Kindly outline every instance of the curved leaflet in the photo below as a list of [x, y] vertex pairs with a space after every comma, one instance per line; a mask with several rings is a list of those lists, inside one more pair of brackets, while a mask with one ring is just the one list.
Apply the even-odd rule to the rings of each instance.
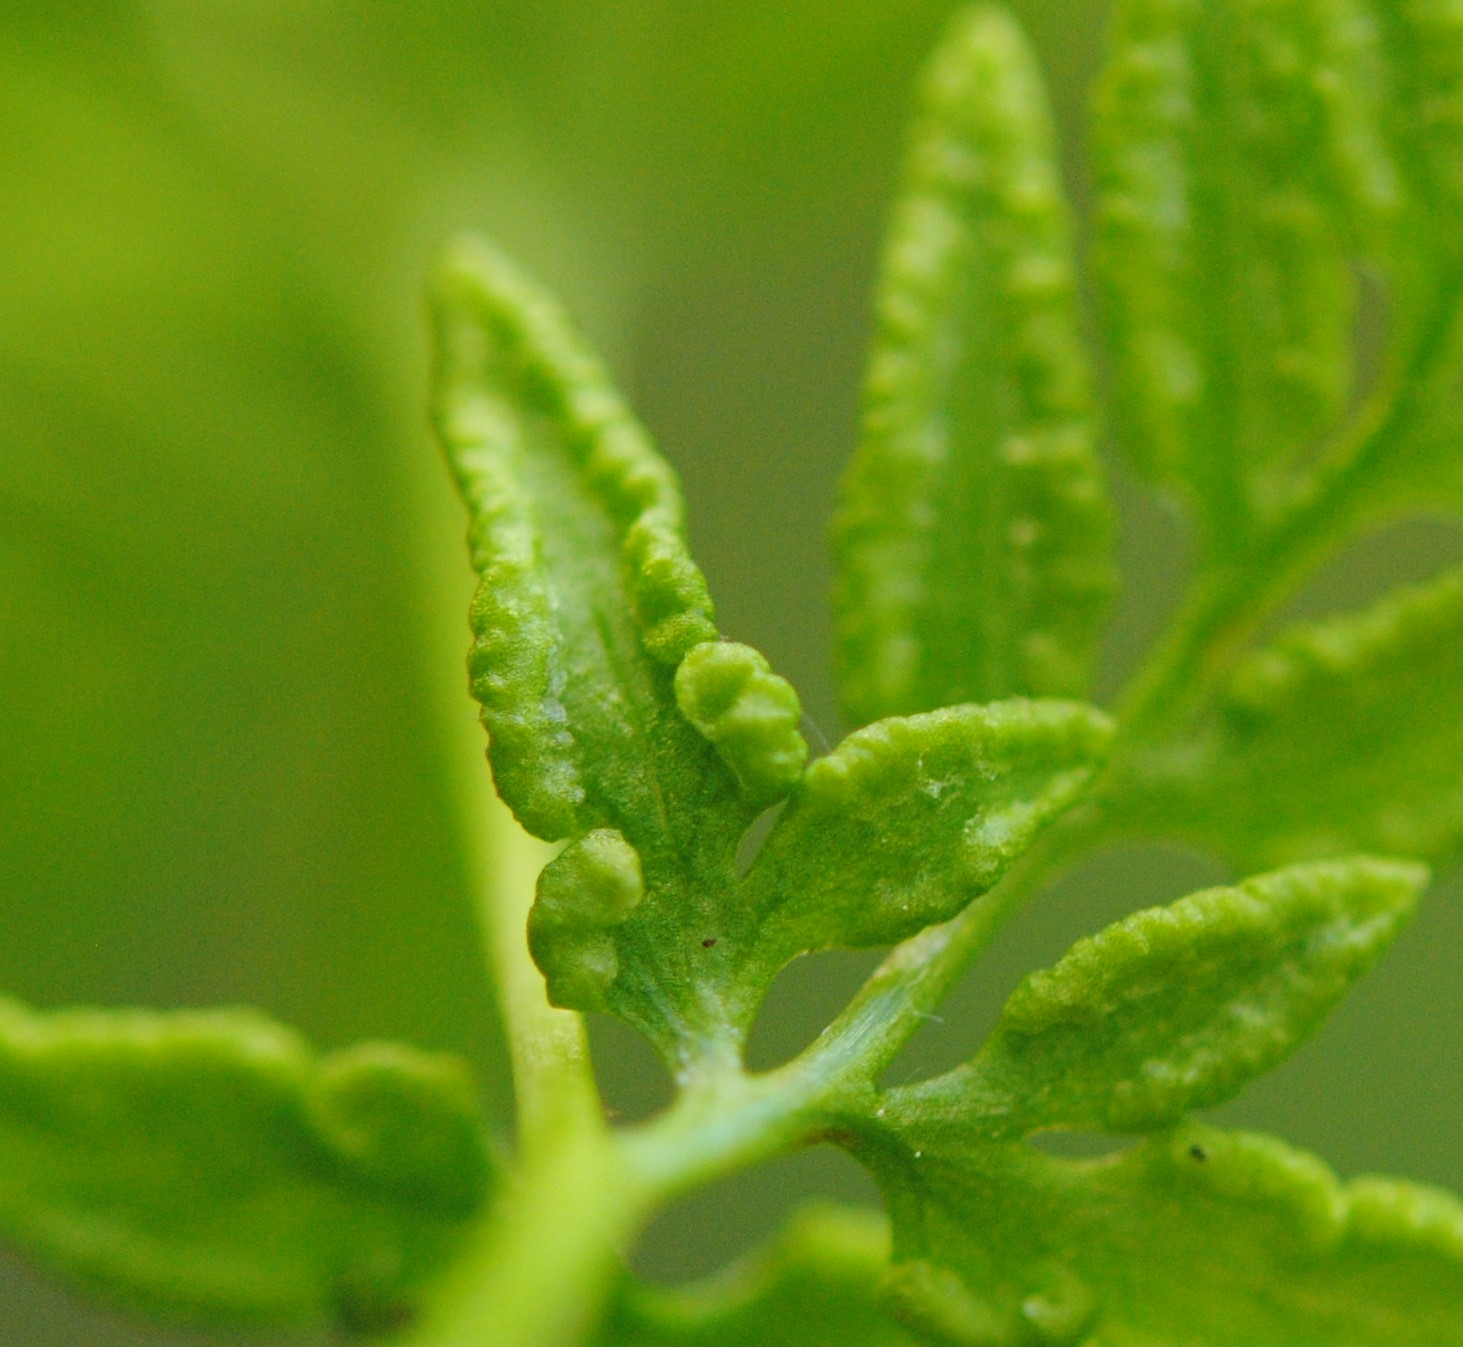
[[[528, 828], [551, 841], [609, 823], [632, 835], [660, 825], [661, 800], [697, 793], [700, 740], [680, 723], [668, 685], [675, 666], [691, 646], [716, 637], [709, 594], [681, 539], [682, 507], [674, 477], [554, 303], [487, 246], [463, 242], [450, 254], [437, 276], [437, 421], [462, 495], [471, 512], [472, 563], [482, 579], [470, 616], [475, 638], [470, 664], [473, 693], [481, 702], [498, 789]], [[680, 790], [665, 789], [659, 778], [671, 778]]]
[[726, 641], [705, 643], [692, 649], [678, 668], [675, 683], [677, 702], [686, 718], [711, 742], [736, 780], [744, 798], [761, 808], [784, 798], [797, 784], [809, 754], [799, 728], [802, 712], [797, 693], [787, 681], [772, 673], [764, 657], [748, 646]]
[[[678, 1061], [721, 1030], [720, 984], [747, 922], [733, 898], [735, 846], [757, 812], [792, 789], [806, 751], [797, 732], [797, 696], [752, 650], [718, 642], [709, 595], [682, 537], [682, 504], [675, 479], [558, 307], [498, 253], [463, 242], [440, 269], [435, 296], [438, 341], [437, 414], [440, 433], [470, 515], [471, 560], [482, 579], [472, 609], [471, 687], [482, 706], [498, 789], [526, 827], [547, 839], [584, 839], [547, 871], [532, 925], [534, 950], [560, 1003], [619, 1013]], [[608, 917], [603, 909], [605, 873], [580, 864], [615, 837], [619, 872], [634, 864], [636, 900]]]

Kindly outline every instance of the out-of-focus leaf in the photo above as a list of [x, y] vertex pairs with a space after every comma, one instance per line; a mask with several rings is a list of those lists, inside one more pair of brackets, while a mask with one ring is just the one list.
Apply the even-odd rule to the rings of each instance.
[[1080, 329], [1070, 224], [1045, 91], [1027, 42], [1006, 12], [983, 4], [959, 15], [926, 73], [907, 168], [884, 257], [877, 335], [866, 385], [863, 440], [847, 476], [837, 523], [839, 652], [844, 703], [855, 722], [1016, 695], [1076, 696], [1085, 692], [1110, 579], [1109, 516], [1094, 447], [1087, 358]]
[[409, 1322], [423, 1288], [449, 1258], [486, 1196], [490, 1164], [471, 1079], [457, 1060], [376, 1044], [318, 1058], [293, 1034], [254, 1012], [31, 1011], [0, 1002], [0, 1232], [41, 1262], [102, 1295], [166, 1316], [239, 1327], [335, 1326], [375, 1333]]
[[820, 1207], [800, 1213], [774, 1244], [721, 1276], [688, 1289], [673, 1290], [627, 1287], [596, 1347], [913, 1347], [917, 1339], [891, 1317], [875, 1293], [888, 1266], [889, 1240], [887, 1221], [871, 1212]]
[[1418, 856], [1440, 865], [1458, 857], [1463, 840], [1463, 572], [1452, 572], [1430, 583], [1393, 594], [1368, 611], [1297, 627], [1248, 660], [1237, 673], [1217, 716], [1190, 742], [1168, 748], [1136, 763], [1134, 774], [1114, 787], [1118, 826], [1173, 835], [1213, 848], [1245, 867], [1359, 850]]
[[1095, 119], [1097, 261], [1115, 358], [1119, 440], [1145, 474], [1180, 490], [1197, 509], [1213, 553], [1233, 555], [1252, 543], [1255, 527], [1283, 499], [1287, 475], [1343, 413], [1352, 384], [1355, 218], [1386, 212], [1397, 187], [1381, 130], [1368, 119], [1379, 101], [1376, 40], [1363, 5], [1347, 0], [1121, 0], [1115, 11]]
[[[1463, 332], [1459, 328], [1463, 252], [1454, 223], [1463, 193], [1463, 13], [1452, 0], [1122, 0], [1115, 13], [1094, 131], [1098, 182], [1096, 256], [1116, 358], [1119, 437], [1145, 474], [1186, 494], [1202, 519], [1211, 556], [1225, 563], [1265, 547], [1266, 535], [1320, 491], [1326, 510], [1307, 521], [1308, 541], [1336, 541], [1372, 521], [1410, 510], [1463, 507], [1455, 411], [1463, 378]], [[1385, 331], [1374, 338], [1375, 381], [1359, 379], [1351, 358], [1357, 327], [1376, 323], [1358, 303], [1362, 275], [1383, 291], [1370, 304], [1386, 311]]]
[[[334, 1039], [392, 1034], [478, 1053], [490, 1089], [502, 1085], [492, 1014], [482, 987], [449, 781], [431, 705], [438, 679], [455, 694], [452, 662], [429, 657], [432, 567], [453, 560], [449, 515], [439, 536], [422, 527], [422, 500], [452, 501], [420, 420], [418, 266], [397, 301], [369, 261], [410, 211], [399, 149], [344, 131], [329, 146], [307, 134], [277, 139], [266, 171], [187, 101], [165, 4], [100, 3], [75, 10], [12, 8], [1, 19], [0, 103], [8, 126], [0, 166], [15, 206], [0, 223], [0, 770], [0, 895], [9, 939], [0, 956], [0, 983], [38, 1003], [253, 1000]], [[210, 85], [218, 98], [247, 100], [243, 68], [268, 61], [267, 39], [254, 32], [234, 50], [240, 68]], [[354, 226], [344, 228], [321, 199], [349, 158]], [[266, 108], [233, 105], [240, 137], [259, 135]], [[349, 697], [328, 675], [350, 650]], [[289, 195], [274, 192], [273, 171], [306, 184]]]

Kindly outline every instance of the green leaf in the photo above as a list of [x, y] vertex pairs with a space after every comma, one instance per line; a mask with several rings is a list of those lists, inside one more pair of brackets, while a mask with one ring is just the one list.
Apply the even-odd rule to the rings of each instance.
[[1431, 316], [1435, 331], [1425, 335], [1425, 341], [1436, 348], [1425, 351], [1415, 368], [1400, 376], [1402, 409], [1366, 456], [1357, 462], [1349, 474], [1346, 508], [1333, 514], [1330, 533], [1342, 540], [1372, 524], [1383, 524], [1412, 513], [1463, 513], [1463, 436], [1459, 433], [1457, 409], [1463, 397], [1463, 271], [1444, 284], [1450, 303]]
[[676, 480], [557, 306], [505, 260], [481, 244], [462, 243], [448, 256], [436, 283], [438, 427], [471, 517], [471, 558], [481, 580], [472, 611], [471, 683], [490, 736], [490, 755], [499, 791], [528, 828], [546, 839], [578, 839], [545, 875], [532, 925], [533, 946], [557, 1004], [616, 1013], [644, 1031], [673, 1061], [684, 1061], [726, 1031], [722, 989], [729, 975], [728, 953], [751, 927], [733, 898], [737, 843], [758, 812], [793, 788], [805, 757], [796, 693], [747, 647], [718, 642], [706, 587], [682, 540], [682, 505]]
[[1316, 1029], [1357, 978], [1374, 964], [1410, 916], [1429, 875], [1420, 865], [1364, 859], [1299, 866], [1135, 914], [1078, 944], [1054, 966], [1029, 976], [1008, 1001], [991, 1038], [967, 1067], [912, 1091], [900, 1108], [955, 1110], [995, 1137], [1049, 1128], [1127, 1132], [1159, 1128], [1232, 1097], [1248, 1081], [1275, 1066]]
[[1116, 826], [1138, 832], [1162, 832], [1213, 848], [1245, 867], [1359, 850], [1418, 856], [1441, 865], [1463, 852], [1463, 574], [1460, 569], [1423, 586], [1396, 592], [1368, 611], [1300, 626], [1248, 660], [1238, 672], [1219, 711], [1194, 739], [1142, 757], [1114, 787]]
[[1366, 51], [1347, 79], [1337, 71], [1326, 95], [1346, 119], [1341, 128], [1353, 152], [1348, 181], [1368, 188], [1361, 195], [1387, 199], [1387, 208], [1357, 221], [1369, 269], [1387, 283], [1386, 357], [1372, 398], [1374, 415], [1360, 417], [1356, 433], [1341, 441], [1326, 468], [1338, 470], [1341, 484], [1328, 483], [1329, 532], [1333, 539], [1370, 522], [1415, 509], [1463, 508], [1463, 472], [1456, 409], [1463, 384], [1463, 243], [1455, 224], [1463, 197], [1463, 9], [1453, 0], [1375, 0], [1370, 4], [1349, 0], [1340, 12], [1356, 51]]
[[867, 1156], [889, 1198], [894, 1224], [895, 1266], [888, 1293], [899, 1314], [934, 1341], [958, 1347], [1020, 1347], [1042, 1343], [1089, 1347], [1450, 1347], [1463, 1341], [1463, 1206], [1445, 1193], [1377, 1178], [1342, 1185], [1321, 1162], [1273, 1140], [1189, 1124], [1159, 1135], [1122, 1155], [1078, 1162], [1046, 1156], [1021, 1143], [982, 1143], [958, 1121], [935, 1118], [892, 1125], [866, 1141]]
[[1081, 797], [1105, 758], [1112, 727], [1101, 713], [1082, 704], [1015, 700], [984, 707], [964, 706], [878, 722], [852, 734], [830, 754], [816, 761], [764, 844], [745, 882], [749, 902], [762, 920], [758, 957], [776, 965], [804, 950], [834, 946], [870, 946], [891, 943], [951, 917], [994, 885], [1050, 822]]
[[[1463, 480], [1454, 412], [1463, 382], [1463, 250], [1454, 224], [1463, 192], [1463, 12], [1452, 0], [1124, 0], [1117, 10], [1096, 113], [1096, 260], [1114, 350], [1120, 437], [1143, 472], [1188, 496], [1200, 514], [1212, 555], [1223, 561], [1256, 550], [1298, 510], [1325, 502], [1306, 519], [1305, 540], [1314, 552], [1375, 521], [1420, 508], [1463, 508]], [[1359, 328], [1381, 368], [1371, 388], [1357, 378], [1349, 355]], [[1357, 278], [1384, 285], [1385, 327], [1358, 310]]]
[[836, 600], [843, 699], [855, 722], [1022, 694], [1080, 697], [1086, 690], [1111, 579], [1109, 512], [1095, 450], [1088, 363], [1080, 328], [1071, 228], [1045, 90], [1026, 40], [1003, 11], [980, 5], [958, 16], [926, 73], [905, 176], [884, 257], [877, 334], [866, 386], [862, 443], [848, 473], [835, 531], [839, 570]]
[[693, 645], [716, 637], [709, 595], [681, 537], [682, 505], [675, 480], [556, 305], [499, 255], [466, 241], [449, 254], [436, 279], [438, 428], [471, 516], [471, 560], [481, 579], [471, 617], [475, 640], [470, 666], [473, 695], [481, 702], [498, 789], [528, 828], [550, 841], [609, 824], [629, 833], [668, 833], [663, 811], [681, 796], [698, 796], [704, 744], [677, 715], [669, 684], [676, 664]]
[[1196, 507], [1214, 555], [1243, 553], [1290, 494], [1295, 469], [1345, 412], [1353, 381], [1351, 354], [1358, 222], [1395, 209], [1396, 174], [1382, 130], [1370, 120], [1381, 100], [1378, 45], [1371, 18], [1355, 0], [1121, 0], [1114, 15], [1106, 65], [1100, 80], [1093, 135], [1097, 184], [1095, 257], [1114, 355], [1120, 440], [1144, 475], [1179, 490]]
[[241, 1327], [338, 1326], [366, 1333], [407, 1323], [426, 1282], [447, 1262], [486, 1195], [490, 1166], [472, 1082], [457, 1061], [378, 1044], [317, 1058], [298, 1037], [254, 1012], [65, 1011], [40, 1014], [0, 1001], [0, 1231], [26, 1253], [97, 1293], [163, 1316]]
[[[1355, 107], [1364, 99], [1366, 116], [1380, 127], [1399, 199], [1389, 221], [1393, 228], [1376, 244], [1406, 311], [1399, 316], [1402, 331], [1437, 302], [1420, 291], [1449, 271], [1463, 250], [1451, 223], [1463, 198], [1463, 15], [1455, 0], [1372, 0], [1364, 8], [1381, 55], [1380, 96], [1356, 86], [1334, 92]], [[1380, 180], [1388, 171], [1377, 169]]]
[[1055, 968], [1030, 977], [1008, 1002], [993, 1036], [971, 1064], [937, 1080], [888, 1092], [845, 1123], [849, 1144], [874, 1172], [889, 1201], [895, 1232], [894, 1268], [886, 1288], [895, 1312], [933, 1341], [970, 1347], [1076, 1346], [1251, 1347], [1405, 1347], [1463, 1342], [1463, 1207], [1445, 1194], [1373, 1178], [1344, 1186], [1319, 1161], [1267, 1139], [1182, 1123], [1125, 1153], [1079, 1162], [1045, 1155], [1018, 1138], [1045, 1127], [1126, 1131], [1168, 1127], [1189, 1110], [1216, 1104], [1290, 1052], [1374, 961], [1407, 917], [1427, 875], [1419, 865], [1360, 859], [1295, 868], [1136, 915], [1075, 947]]
[[875, 1294], [889, 1261], [888, 1222], [871, 1212], [820, 1207], [799, 1213], [773, 1245], [712, 1280], [687, 1289], [663, 1290], [629, 1285], [597, 1343], [600, 1347], [914, 1347], [916, 1339], [889, 1316]]

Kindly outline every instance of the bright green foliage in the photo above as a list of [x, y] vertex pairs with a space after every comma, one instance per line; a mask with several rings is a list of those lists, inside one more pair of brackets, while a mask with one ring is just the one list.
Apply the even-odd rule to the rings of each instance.
[[251, 1011], [176, 1013], [70, 1011], [39, 1015], [5, 1001], [0, 1004], [0, 1230], [30, 1255], [99, 1291], [164, 1316], [243, 1326], [293, 1327], [329, 1324], [372, 1333], [408, 1322], [425, 1285], [451, 1255], [486, 1194], [490, 1166], [471, 1081], [457, 1061], [377, 1044], [318, 1059], [296, 1036]]
[[[1014, 702], [984, 709], [967, 706], [871, 725], [807, 770], [797, 693], [750, 647], [714, 640], [703, 584], [680, 539], [680, 506], [672, 478], [551, 303], [495, 255], [463, 246], [439, 281], [439, 415], [444, 441], [473, 514], [473, 558], [483, 579], [474, 606], [473, 691], [483, 706], [499, 788], [524, 821], [547, 837], [576, 835], [568, 850], [544, 872], [529, 938], [556, 1005], [614, 1012], [642, 1029], [680, 1066], [741, 1032], [771, 977], [789, 958], [808, 949], [890, 943], [950, 917], [994, 884], [1043, 827], [1079, 798], [1104, 756], [1110, 729], [1098, 712], [1068, 703]], [[756, 812], [794, 794], [747, 879], [735, 875], [735, 848]]]
[[1455, 226], [1463, 196], [1463, 6], [1456, 0], [1374, 0], [1366, 9], [1379, 55], [1374, 80], [1357, 79], [1338, 87], [1335, 95], [1357, 114], [1356, 137], [1382, 149], [1351, 175], [1396, 183], [1398, 200], [1367, 243], [1367, 254], [1389, 282], [1391, 348], [1384, 384], [1391, 411], [1344, 470], [1350, 498], [1338, 512], [1342, 522], [1396, 513], [1400, 509], [1463, 508], [1463, 457], [1459, 451], [1456, 408], [1463, 391], [1463, 335], [1459, 322], [1463, 285], [1463, 238]]
[[1244, 867], [1365, 848], [1450, 862], [1463, 846], [1463, 574], [1455, 571], [1429, 584], [1397, 593], [1368, 611], [1296, 628], [1248, 659], [1236, 674], [1221, 705], [1190, 741], [1140, 761], [1134, 778], [1117, 786], [1116, 818], [1135, 828], [1168, 832], [1220, 851]]
[[[1115, 361], [1121, 442], [1145, 475], [1179, 490], [1196, 510], [1213, 560], [1260, 552], [1321, 484], [1329, 509], [1309, 526], [1331, 537], [1402, 507], [1463, 502], [1453, 413], [1463, 372], [1458, 322], [1463, 260], [1454, 223], [1463, 185], [1463, 11], [1454, 0], [1119, 0], [1094, 123], [1097, 263]], [[1390, 348], [1370, 414], [1356, 416], [1350, 403], [1361, 394], [1351, 358], [1362, 268], [1386, 281]]]
[[1298, 866], [1139, 913], [1076, 945], [1054, 968], [1031, 974], [1006, 1004], [995, 1032], [969, 1066], [907, 1094], [909, 1108], [956, 1112], [987, 1135], [1002, 1137], [1048, 1128], [1125, 1132], [1147, 1130], [1176, 1122], [1193, 1110], [1215, 1106], [1290, 1054], [1386, 949], [1410, 914], [1429, 874], [1418, 865], [1362, 859]]
[[[1372, 5], [1369, 12], [1380, 32], [1391, 63], [1392, 95], [1382, 110], [1409, 184], [1409, 209], [1432, 225], [1463, 200], [1463, 51], [1463, 6], [1456, 0], [1400, 0], [1396, 5]], [[1426, 235], [1419, 229], [1414, 241], [1432, 257], [1458, 254], [1461, 240], [1443, 229]]]
[[1463, 1206], [1433, 1190], [1371, 1178], [1342, 1185], [1320, 1161], [1270, 1139], [1187, 1123], [1118, 1156], [1078, 1162], [1047, 1156], [1020, 1142], [984, 1143], [958, 1122], [938, 1118], [902, 1121], [869, 1137], [867, 1156], [887, 1195], [894, 1218], [895, 1267], [888, 1293], [900, 1316], [945, 1347], [1217, 1347], [1454, 1347], [1463, 1340]]
[[[836, 527], [841, 678], [856, 731], [810, 764], [797, 694], [754, 649], [722, 640], [685, 539], [677, 481], [556, 304], [490, 248], [458, 244], [436, 280], [438, 426], [468, 512], [476, 592], [470, 672], [500, 793], [531, 833], [567, 845], [540, 873], [526, 941], [554, 1006], [616, 1015], [645, 1032], [673, 1068], [682, 1094], [664, 1117], [618, 1133], [594, 1116], [579, 1024], [548, 1009], [517, 941], [522, 909], [505, 893], [487, 903], [523, 1099], [520, 1163], [467, 1267], [430, 1310], [417, 1347], [819, 1347], [1036, 1347], [1445, 1347], [1463, 1343], [1463, 1210], [1448, 1196], [1374, 1178], [1343, 1185], [1318, 1161], [1264, 1138], [1220, 1133], [1191, 1120], [1291, 1053], [1391, 943], [1428, 879], [1419, 861], [1357, 858], [1361, 850], [1447, 863], [1463, 852], [1463, 571], [1252, 650], [1255, 635], [1327, 549], [1375, 517], [1463, 504], [1455, 396], [1463, 373], [1463, 247], [1453, 226], [1463, 194], [1463, 0], [1117, 0], [1094, 126], [1096, 263], [1118, 441], [1142, 471], [1193, 507], [1204, 543], [1194, 585], [1172, 630], [1109, 716], [1066, 697], [1087, 686], [1111, 571], [1094, 402], [1057, 149], [1036, 64], [1008, 17], [984, 5], [958, 17], [930, 67], [885, 262], [863, 433]], [[250, 1015], [37, 1015], [0, 1005], [0, 1229], [48, 1263], [134, 1304], [233, 1323], [337, 1324], [373, 1332], [410, 1316], [487, 1193], [487, 1155], [466, 1082], [449, 1063], [375, 1046], [318, 1061], [288, 1033]], [[970, 960], [1050, 872], [1100, 842], [1153, 833], [1209, 845], [1245, 868], [1310, 861], [1126, 918], [1022, 983], [973, 1060], [937, 1080], [881, 1091], [881, 1073]], [[656, 1292], [625, 1277], [619, 1254], [656, 1204], [753, 1161], [817, 1140], [845, 1146], [874, 1173], [892, 1209], [892, 1268], [879, 1222], [822, 1215], [710, 1286]], [[843, 1015], [784, 1068], [753, 1076], [739, 1058], [769, 983], [799, 953], [900, 942]], [[1027, 1143], [1043, 1129], [1154, 1133], [1121, 1155], [1058, 1160]], [[1388, 346], [1367, 388], [1352, 369], [1363, 291], [1384, 286]]]
[[1044, 827], [1082, 795], [1105, 756], [1111, 731], [1103, 715], [1081, 704], [1017, 700], [984, 707], [961, 706], [917, 716], [884, 720], [855, 732], [832, 752], [811, 765], [799, 790], [765, 843], [744, 885], [764, 924], [759, 952], [777, 964], [802, 951], [839, 945], [861, 947], [891, 943], [950, 917], [995, 885]]
[[[687, 1090], [658, 1133], [631, 1143], [656, 1173], [682, 1145], [693, 1177], [788, 1137], [842, 1143], [873, 1171], [890, 1202], [896, 1247], [879, 1295], [922, 1340], [962, 1347], [1171, 1347], [1463, 1343], [1463, 1212], [1447, 1197], [1373, 1179], [1344, 1187], [1318, 1162], [1266, 1139], [1218, 1133], [1190, 1121], [1287, 1057], [1389, 945], [1429, 878], [1417, 861], [1356, 858], [1360, 850], [1447, 861], [1463, 848], [1463, 575], [1246, 651], [1253, 632], [1326, 546], [1403, 503], [1463, 501], [1448, 399], [1463, 351], [1449, 242], [1415, 246], [1463, 182], [1446, 72], [1463, 68], [1463, 5], [1415, 2], [1375, 13], [1364, 0], [1118, 0], [1096, 117], [1096, 251], [1120, 442], [1146, 475], [1189, 502], [1204, 538], [1197, 585], [1173, 634], [1114, 717], [1055, 696], [1086, 687], [1109, 577], [1109, 517], [1093, 448], [1095, 415], [1058, 154], [1036, 65], [1008, 17], [983, 5], [958, 17], [930, 66], [885, 258], [863, 430], [836, 526], [841, 691], [859, 730], [809, 765], [796, 692], [752, 649], [716, 639], [670, 477], [556, 310], [492, 255], [461, 254], [441, 292], [443, 433], [470, 508], [479, 591], [473, 671], [503, 795], [541, 834], [574, 839], [542, 875], [528, 937], [555, 1004], [619, 1014], [660, 1044]], [[1150, 832], [1211, 845], [1244, 866], [1312, 860], [1126, 918], [1024, 982], [971, 1062], [933, 1081], [880, 1092], [878, 1073], [1037, 875], [1096, 841]], [[600, 1338], [615, 1347], [900, 1341], [875, 1303], [868, 1241], [803, 1247], [807, 1232], [716, 1287], [666, 1293], [625, 1289]], [[799, 953], [904, 942], [803, 1058], [755, 1080], [733, 1064], [769, 983]], [[1390, 350], [1370, 390], [1352, 369], [1364, 273], [1388, 288]], [[1158, 1133], [1124, 1155], [1058, 1160], [1027, 1144], [1045, 1129]], [[757, 811], [781, 809], [743, 875], [733, 853]]]
[[772, 1246], [709, 1282], [685, 1290], [667, 1291], [628, 1287], [596, 1347], [914, 1347], [916, 1339], [891, 1318], [876, 1294], [889, 1260], [888, 1223], [870, 1213], [832, 1208], [802, 1211]]
[[[1400, 0], [1393, 4], [1356, 5], [1365, 18], [1350, 25], [1355, 41], [1370, 48], [1367, 70], [1334, 91], [1338, 101], [1344, 95], [1354, 122], [1353, 142], [1367, 147], [1351, 177], [1358, 181], [1368, 177], [1396, 199], [1368, 246], [1381, 262], [1397, 294], [1396, 333], [1405, 352], [1427, 342], [1426, 327], [1450, 319], [1456, 310], [1457, 265], [1463, 258], [1463, 242], [1450, 225], [1463, 198], [1463, 7], [1455, 0]], [[1439, 282], [1452, 282], [1451, 290], [1439, 290]]]
[[[1374, 1179], [1343, 1187], [1321, 1163], [1271, 1140], [1179, 1123], [1190, 1110], [1216, 1104], [1290, 1053], [1380, 954], [1407, 917], [1428, 875], [1419, 865], [1361, 859], [1301, 866], [1130, 917], [1077, 946], [1052, 969], [1032, 975], [1011, 997], [989, 1042], [970, 1064], [930, 1083], [891, 1091], [854, 1121], [855, 1147], [881, 1180], [895, 1220], [895, 1266], [887, 1291], [899, 1314], [935, 1341], [962, 1347], [1020, 1347], [1025, 1344], [1295, 1347], [1299, 1344], [1463, 1344], [1463, 1208], [1446, 1195]], [[1088, 1161], [1059, 1160], [1028, 1147], [1022, 1137], [1052, 1127], [1117, 1132], [1172, 1128], [1126, 1154]]]
[[1045, 92], [1025, 39], [1005, 12], [983, 5], [958, 17], [926, 73], [905, 178], [886, 249], [879, 299], [878, 332], [865, 392], [863, 441], [848, 473], [837, 523], [839, 655], [844, 702], [854, 722], [1021, 694], [1070, 696], [1084, 693], [1110, 583], [1109, 517], [1096, 455], [1087, 358], [1079, 326], [1071, 228]]

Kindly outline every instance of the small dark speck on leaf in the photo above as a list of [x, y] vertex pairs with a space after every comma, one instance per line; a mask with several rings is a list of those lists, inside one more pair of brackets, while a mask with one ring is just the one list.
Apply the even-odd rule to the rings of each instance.
[[702, 940], [701, 944], [703, 948], [708, 949], [714, 947], [717, 943], [717, 937], [710, 937]]
[[1204, 1147], [1196, 1144], [1190, 1147], [1190, 1155], [1195, 1161], [1204, 1162], [1208, 1160], [1208, 1154]]

